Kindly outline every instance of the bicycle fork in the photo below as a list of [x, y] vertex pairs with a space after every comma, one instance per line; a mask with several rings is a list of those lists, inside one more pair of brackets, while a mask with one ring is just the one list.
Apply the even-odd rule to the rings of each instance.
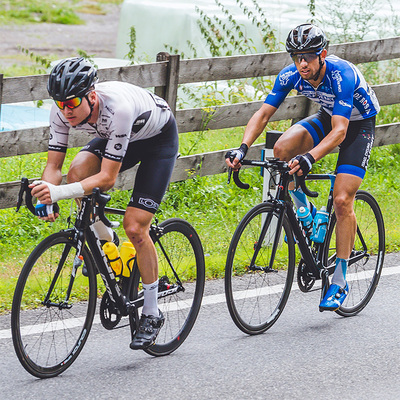
[[[263, 223], [260, 235], [254, 246], [254, 252], [250, 264], [247, 268], [251, 271], [262, 271], [267, 273], [272, 272], [277, 272], [273, 267], [277, 250], [279, 245], [284, 216], [284, 208], [277, 205], [275, 209], [268, 212]], [[275, 230], [268, 266], [263, 267], [256, 264], [256, 261], [260, 251], [263, 246], [264, 242], [270, 239], [266, 238], [268, 230], [271, 229], [271, 225], [274, 215], [276, 215], [276, 211], [278, 211], [278, 218]]]

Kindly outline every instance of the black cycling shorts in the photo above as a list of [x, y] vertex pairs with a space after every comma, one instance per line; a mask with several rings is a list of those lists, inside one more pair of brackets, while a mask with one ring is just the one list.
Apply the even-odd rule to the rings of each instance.
[[[148, 139], [130, 142], [123, 160], [120, 172], [131, 168], [140, 162], [137, 172], [131, 198], [128, 206], [145, 210], [154, 214], [157, 210], [167, 189], [177, 157], [179, 144], [178, 133], [176, 122], [172, 115], [166, 125], [162, 128], [161, 133]], [[107, 142], [107, 139], [95, 138], [88, 143], [82, 151], [90, 151], [102, 160]]]
[[[364, 178], [375, 136], [375, 126], [376, 116], [367, 119], [356, 121], [350, 121], [345, 139], [339, 146], [339, 154], [336, 167], [336, 174], [345, 173], [357, 176], [363, 179]], [[317, 113], [306, 118], [297, 123], [301, 125], [309, 132], [313, 139], [314, 143], [314, 147], [318, 145], [325, 136], [332, 130], [331, 117], [326, 111], [321, 108]]]

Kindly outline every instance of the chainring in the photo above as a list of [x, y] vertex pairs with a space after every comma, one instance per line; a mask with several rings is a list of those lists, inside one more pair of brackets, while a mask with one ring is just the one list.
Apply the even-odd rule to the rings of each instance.
[[313, 287], [316, 280], [315, 278], [308, 276], [307, 272], [306, 265], [303, 259], [301, 259], [297, 270], [297, 280], [299, 288], [302, 292], [309, 292], [312, 288]]
[[100, 306], [100, 319], [102, 324], [105, 329], [110, 330], [114, 329], [119, 323], [122, 317], [115, 305], [111, 300], [107, 291], [103, 294]]

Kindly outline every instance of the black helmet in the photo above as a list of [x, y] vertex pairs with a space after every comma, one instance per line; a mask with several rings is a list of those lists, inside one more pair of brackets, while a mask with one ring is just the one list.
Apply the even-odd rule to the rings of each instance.
[[82, 57], [75, 57], [66, 59], [57, 64], [51, 71], [48, 82], [47, 89], [51, 97], [55, 100], [64, 101], [70, 98], [77, 97], [83, 97], [89, 92], [91, 87], [98, 81], [96, 68], [87, 60]]
[[286, 51], [290, 53], [304, 51], [314, 51], [316, 52], [321, 51], [328, 45], [328, 41], [323, 31], [318, 27], [314, 25], [310, 24], [302, 24], [293, 29], [289, 34], [286, 41]]

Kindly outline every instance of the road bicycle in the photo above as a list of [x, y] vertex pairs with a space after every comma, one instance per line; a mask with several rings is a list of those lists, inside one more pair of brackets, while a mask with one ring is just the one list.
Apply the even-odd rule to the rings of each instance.
[[[79, 355], [87, 339], [94, 319], [98, 294], [97, 271], [106, 289], [101, 299], [98, 318], [105, 329], [115, 329], [123, 318], [127, 316], [132, 337], [138, 328], [139, 310], [143, 305], [143, 294], [136, 257], [130, 262], [132, 271], [129, 277], [116, 277], [108, 262], [100, 242], [94, 232], [92, 225], [96, 218], [115, 229], [119, 223], [109, 221], [105, 213], [124, 215], [124, 210], [105, 207], [111, 196], [94, 189], [92, 194], [83, 198], [73, 226], [49, 236], [39, 243], [27, 259], [18, 279], [12, 304], [11, 325], [14, 348], [21, 364], [31, 374], [40, 378], [54, 377], [67, 369]], [[159, 306], [166, 319], [154, 345], [143, 350], [152, 356], [160, 356], [170, 354], [182, 344], [193, 327], [201, 305], [205, 280], [205, 265], [202, 244], [194, 228], [184, 220], [175, 217], [151, 226], [150, 233], [157, 250], [159, 263]], [[27, 178], [23, 178], [17, 206], [18, 211], [25, 195], [25, 202], [31, 213], [35, 212]], [[85, 276], [82, 271], [84, 264], [86, 268]]]
[[[336, 256], [336, 237], [335, 233], [336, 217], [333, 208], [333, 188], [336, 174], [309, 174], [305, 180], [289, 174], [289, 168], [286, 162], [271, 158], [264, 161], [256, 160], [242, 160], [242, 165], [257, 166], [270, 172], [270, 188], [275, 188], [275, 195], [269, 190], [267, 200], [250, 209], [236, 228], [231, 241], [225, 266], [225, 290], [227, 303], [231, 317], [239, 329], [248, 334], [260, 334], [269, 329], [279, 318], [287, 302], [294, 278], [297, 257], [298, 262], [297, 275], [297, 284], [302, 293], [317, 289], [313, 286], [317, 280], [321, 280], [321, 300], [329, 287], [329, 276], [334, 272]], [[355, 198], [354, 209], [357, 221], [357, 228], [354, 246], [349, 259], [346, 279], [349, 286], [349, 293], [343, 304], [336, 312], [342, 316], [352, 316], [360, 312], [368, 303], [372, 297], [377, 286], [383, 265], [385, 250], [385, 233], [383, 217], [378, 204], [372, 195], [363, 190], [358, 190]], [[318, 180], [330, 180], [330, 188], [326, 206], [329, 217], [326, 235], [323, 243], [314, 243], [298, 219], [288, 189], [289, 184], [294, 178], [296, 188], [299, 184], [308, 197], [317, 197], [318, 193], [309, 190], [305, 181]], [[249, 186], [241, 181], [238, 170], [232, 176], [238, 186], [245, 189]], [[295, 244], [297, 243], [300, 255], [296, 254]]]

